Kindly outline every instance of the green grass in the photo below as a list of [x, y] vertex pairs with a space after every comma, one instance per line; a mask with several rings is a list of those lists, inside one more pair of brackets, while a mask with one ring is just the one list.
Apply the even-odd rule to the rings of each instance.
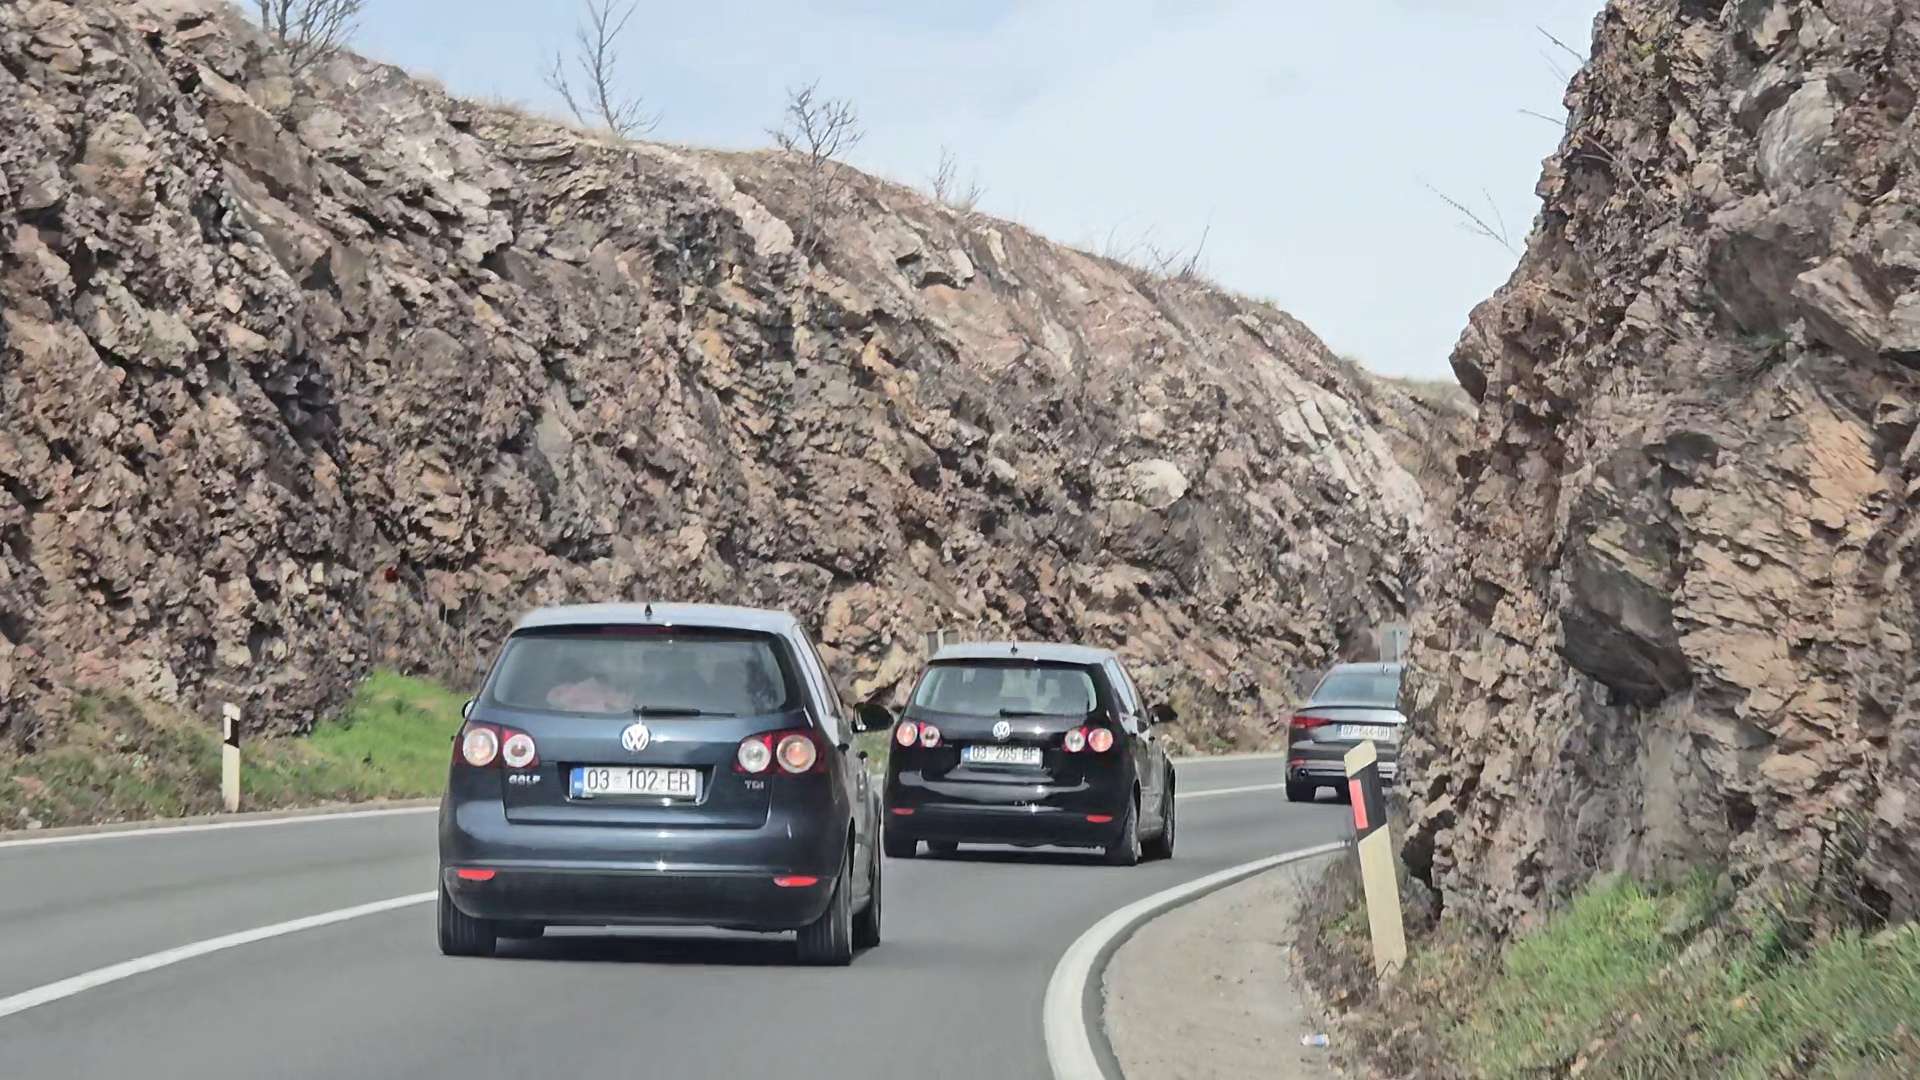
[[[219, 810], [220, 744], [212, 724], [174, 710], [109, 694], [76, 697], [68, 723], [57, 727], [52, 740], [30, 755], [0, 750], [0, 829], [94, 823], [211, 813]], [[327, 803], [433, 796], [442, 788], [462, 698], [431, 684], [382, 671], [364, 681], [340, 715], [321, 721], [310, 736], [250, 739], [243, 742], [243, 809], [274, 809]]]

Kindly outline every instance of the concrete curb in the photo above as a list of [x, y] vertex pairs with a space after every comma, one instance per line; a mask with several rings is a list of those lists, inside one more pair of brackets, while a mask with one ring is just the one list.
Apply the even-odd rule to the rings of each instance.
[[1075, 940], [1054, 968], [1043, 998], [1043, 1030], [1053, 1080], [1123, 1080], [1116, 1060], [1105, 1034], [1101, 978], [1112, 955], [1143, 925], [1167, 911], [1272, 868], [1350, 848], [1349, 841], [1336, 841], [1243, 863], [1142, 898], [1106, 916]]
[[95, 836], [103, 837], [159, 831], [198, 831], [215, 827], [237, 827], [245, 825], [263, 825], [317, 818], [344, 816], [367, 816], [372, 813], [424, 809], [438, 806], [441, 798], [437, 797], [403, 800], [377, 800], [355, 803], [332, 803], [309, 807], [138, 821], [29, 830], [0, 830], [0, 847]]

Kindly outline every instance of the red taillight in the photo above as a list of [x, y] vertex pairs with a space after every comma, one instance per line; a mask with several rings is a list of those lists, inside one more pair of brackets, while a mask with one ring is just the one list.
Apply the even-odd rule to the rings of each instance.
[[1088, 749], [1096, 753], [1103, 753], [1111, 749], [1114, 744], [1114, 734], [1109, 728], [1089, 728], [1086, 736]]
[[1325, 726], [1332, 722], [1325, 718], [1312, 716], [1296, 715], [1290, 719], [1290, 729], [1297, 731], [1306, 731]]
[[501, 743], [498, 729], [486, 724], [469, 724], [463, 729], [460, 740], [460, 757], [467, 765], [484, 768], [492, 765], [498, 757]]
[[525, 769], [539, 764], [536, 745], [532, 737], [524, 732], [512, 731], [506, 735], [500, 746], [500, 758], [507, 767], [518, 769]]
[[1085, 819], [1090, 823], [1099, 824], [1111, 823], [1114, 819], [1112, 815], [1100, 814], [1088, 814]]
[[896, 727], [895, 740], [898, 745], [904, 748], [912, 747], [919, 739], [919, 725], [912, 721], [903, 721]]
[[898, 816], [912, 816], [915, 812], [914, 808], [900, 807], [891, 808], [891, 814]]
[[496, 871], [489, 869], [457, 869], [456, 876], [461, 880], [477, 882], [486, 882], [492, 880], [496, 875]]
[[810, 887], [816, 885], [819, 881], [818, 877], [802, 875], [786, 875], [773, 878], [775, 886], [786, 888]]
[[819, 760], [819, 750], [810, 736], [800, 733], [793, 733], [785, 736], [779, 742], [776, 756], [782, 768], [790, 774], [805, 773], [812, 769]]
[[924, 723], [920, 725], [919, 742], [922, 747], [930, 749], [939, 747], [941, 740], [941, 732], [937, 727], [931, 724]]
[[1085, 728], [1075, 728], [1066, 733], [1063, 740], [1063, 749], [1068, 753], [1078, 753], [1085, 749], [1087, 744], [1087, 733]]
[[813, 733], [805, 730], [784, 730], [757, 734], [742, 741], [737, 748], [733, 771], [751, 775], [768, 774], [777, 761], [781, 772], [792, 775], [826, 772], [826, 762]]

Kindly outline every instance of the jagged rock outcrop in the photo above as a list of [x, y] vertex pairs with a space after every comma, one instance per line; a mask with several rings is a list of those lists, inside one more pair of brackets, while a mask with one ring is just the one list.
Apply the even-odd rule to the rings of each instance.
[[1913, 0], [1737, 0], [1727, 3], [1613, 0], [1598, 20], [1592, 61], [1570, 89], [1571, 128], [1539, 184], [1545, 208], [1513, 280], [1475, 313], [1453, 359], [1460, 380], [1483, 404], [1454, 514], [1453, 565], [1416, 629], [1411, 860], [1455, 906], [1512, 926], [1605, 868], [1657, 874], [1687, 865], [1729, 863], [1742, 880], [1771, 883], [1850, 875], [1848, 838], [1865, 834], [1860, 901], [1895, 916], [1920, 914], [1920, 441], [1920, 113], [1920, 5]]
[[515, 613], [539, 602], [653, 596], [785, 605], [806, 614], [859, 695], [895, 693], [915, 671], [924, 629], [1087, 638], [1119, 644], [1161, 691], [1211, 708], [1192, 738], [1257, 739], [1261, 709], [1284, 699], [1296, 667], [1315, 667], [1412, 603], [1419, 566], [1406, 547], [1425, 510], [1403, 433], [1444, 441], [1446, 422], [1338, 360], [1291, 317], [1199, 284], [1152, 278], [861, 176], [816, 229], [801, 229], [803, 179], [791, 160], [610, 143], [557, 125], [448, 98], [394, 70], [343, 56], [291, 79], [283, 59], [225, 6], [181, 0], [20, 0], [0, 7], [0, 726], [29, 744], [74, 687], [106, 686], [197, 706], [232, 699], [275, 728], [302, 728], [379, 662], [467, 681]]

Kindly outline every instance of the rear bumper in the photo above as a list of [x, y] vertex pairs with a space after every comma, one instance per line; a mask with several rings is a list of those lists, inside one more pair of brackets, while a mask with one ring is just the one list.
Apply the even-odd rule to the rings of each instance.
[[1114, 781], [1066, 785], [925, 781], [917, 772], [905, 771], [890, 779], [886, 793], [886, 828], [893, 836], [940, 842], [964, 842], [1101, 848], [1117, 841], [1130, 798], [1130, 780], [1117, 774]]
[[[612, 826], [533, 825], [510, 823], [497, 799], [448, 800], [442, 804], [439, 839], [441, 879], [456, 907], [472, 917], [590, 925], [682, 925], [774, 930], [794, 928], [815, 920], [824, 911], [845, 852], [848, 822], [818, 813], [773, 814], [764, 826], [752, 829], [699, 828], [671, 829]], [[791, 888], [774, 885], [776, 876], [815, 876], [818, 885]], [[491, 880], [474, 881], [458, 878], [456, 869], [493, 870]]]
[[[1293, 782], [1314, 781], [1326, 784], [1342, 784], [1346, 783], [1345, 753], [1351, 747], [1335, 746], [1296, 746], [1288, 752], [1287, 779]], [[1392, 784], [1397, 780], [1398, 745], [1375, 743], [1379, 769], [1383, 783]]]

